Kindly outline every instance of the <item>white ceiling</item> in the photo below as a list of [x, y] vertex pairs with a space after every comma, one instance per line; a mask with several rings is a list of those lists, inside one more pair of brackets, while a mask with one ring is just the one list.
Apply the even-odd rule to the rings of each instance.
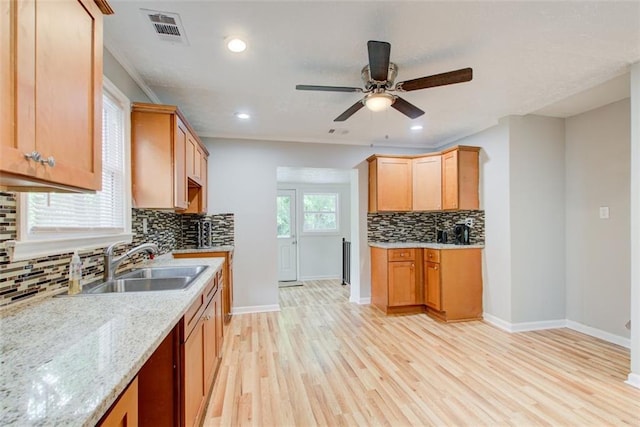
[[[586, 98], [580, 96], [565, 104], [558, 102], [627, 73], [630, 64], [640, 60], [640, 1], [471, 2], [301, 1], [147, 1], [109, 0], [116, 14], [105, 18], [105, 45], [158, 102], [179, 105], [200, 136], [412, 147], [437, 147], [495, 124], [503, 116], [535, 113], [566, 117], [629, 95], [628, 90], [616, 83]], [[376, 114], [363, 108], [343, 124], [332, 120], [359, 99], [359, 93], [295, 91], [295, 84], [361, 86], [360, 70], [367, 62], [366, 42], [371, 39], [391, 42], [391, 60], [399, 66], [397, 82], [471, 66], [475, 75], [471, 82], [405, 93], [402, 97], [427, 112], [413, 121], [393, 109]], [[140, 8], [179, 13], [189, 42], [187, 46], [158, 40]], [[224, 39], [231, 35], [242, 35], [250, 46], [244, 54], [232, 54], [224, 48]], [[253, 116], [250, 121], [239, 121], [233, 113], [247, 111]], [[410, 131], [412, 124], [424, 125], [423, 131]]]

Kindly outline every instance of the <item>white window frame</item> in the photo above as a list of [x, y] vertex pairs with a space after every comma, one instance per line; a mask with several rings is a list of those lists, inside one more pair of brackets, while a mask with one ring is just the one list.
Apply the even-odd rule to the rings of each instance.
[[27, 215], [22, 215], [27, 209], [27, 199], [26, 194], [18, 194], [17, 212], [18, 238], [14, 241], [7, 241], [6, 245], [12, 262], [72, 252], [76, 250], [90, 250], [108, 246], [113, 243], [120, 242], [130, 243], [133, 238], [131, 220], [131, 156], [130, 152], [131, 130], [131, 103], [127, 96], [122, 92], [107, 78], [103, 76], [103, 90], [123, 107], [124, 115], [124, 168], [125, 172], [123, 201], [124, 217], [124, 232], [115, 232], [109, 233], [101, 232], [80, 234], [76, 233], [66, 233], [62, 231], [43, 235], [38, 238], [29, 238], [27, 227]]
[[[300, 235], [314, 236], [320, 236], [318, 235], [327, 236], [340, 235], [340, 191], [333, 189], [322, 189], [318, 189], [306, 190], [302, 188], [299, 205], [300, 207], [299, 215], [300, 219], [299, 223], [300, 225]], [[336, 218], [336, 228], [333, 230], [305, 230], [304, 227], [305, 216], [304, 203], [304, 199], [305, 195], [326, 195], [325, 194], [336, 195], [336, 208], [335, 212]]]

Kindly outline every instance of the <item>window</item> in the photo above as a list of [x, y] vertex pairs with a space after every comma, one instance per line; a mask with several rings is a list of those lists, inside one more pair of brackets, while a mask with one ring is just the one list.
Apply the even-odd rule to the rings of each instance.
[[288, 238], [292, 236], [291, 223], [291, 195], [277, 195], [277, 238]]
[[338, 193], [305, 193], [303, 196], [303, 232], [338, 232]]
[[105, 78], [103, 101], [102, 124], [102, 190], [94, 194], [36, 193], [23, 194], [20, 198], [20, 228], [19, 241], [14, 243], [13, 259], [17, 260], [68, 252], [78, 249], [87, 249], [103, 247], [117, 241], [131, 240], [131, 233], [129, 150], [130, 102], [118, 89]]

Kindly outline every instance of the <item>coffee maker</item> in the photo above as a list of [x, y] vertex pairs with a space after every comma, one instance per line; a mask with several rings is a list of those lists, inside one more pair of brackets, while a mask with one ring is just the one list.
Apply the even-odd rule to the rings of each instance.
[[457, 245], [470, 245], [470, 227], [465, 224], [456, 224], [453, 229], [454, 235], [454, 243]]

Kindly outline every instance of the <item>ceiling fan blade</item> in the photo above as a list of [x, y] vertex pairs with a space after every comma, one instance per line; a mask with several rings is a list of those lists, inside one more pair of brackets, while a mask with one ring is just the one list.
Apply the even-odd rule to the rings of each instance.
[[424, 111], [415, 106], [402, 98], [396, 96], [395, 100], [391, 106], [398, 111], [404, 114], [412, 119], [414, 119], [424, 114]]
[[372, 41], [368, 41], [369, 66], [371, 78], [377, 81], [386, 81], [388, 77], [390, 54], [390, 45], [388, 42]]
[[335, 119], [333, 120], [336, 122], [341, 122], [346, 120], [358, 111], [364, 106], [364, 103], [360, 100], [350, 107]]
[[306, 85], [296, 85], [296, 90], [322, 91], [341, 92], [360, 92], [364, 91], [361, 88], [355, 87], [328, 86]]
[[423, 77], [402, 82], [399, 82], [396, 86], [396, 90], [403, 91], [410, 91], [458, 83], [466, 82], [472, 80], [473, 73], [471, 68], [465, 68], [463, 69], [457, 70], [439, 74]]

